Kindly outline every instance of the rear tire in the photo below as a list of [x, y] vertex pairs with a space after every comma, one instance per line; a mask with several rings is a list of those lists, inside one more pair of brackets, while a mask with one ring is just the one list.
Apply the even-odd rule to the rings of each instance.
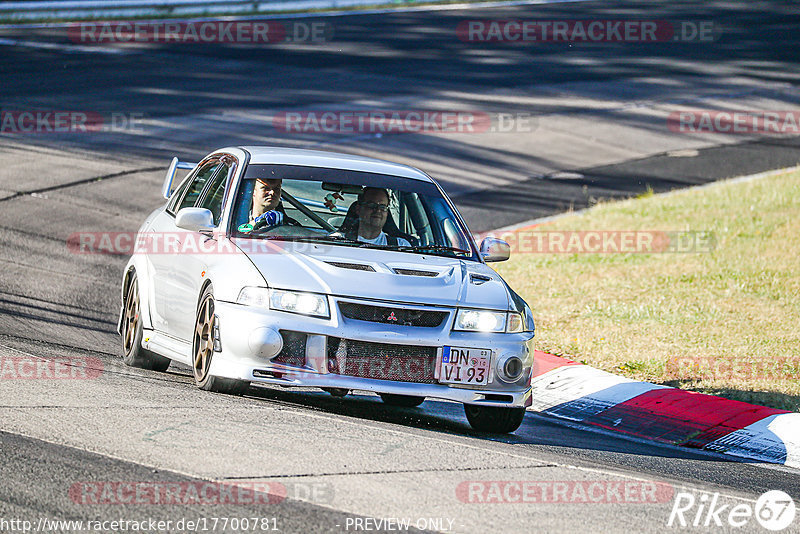
[[211, 284], [209, 284], [202, 293], [198, 309], [192, 347], [193, 372], [196, 385], [201, 389], [209, 391], [234, 395], [242, 395], [248, 390], [250, 383], [242, 380], [213, 376], [209, 372], [214, 353], [215, 302]]
[[525, 413], [525, 408], [495, 407], [465, 404], [464, 407], [466, 416], [473, 429], [484, 432], [497, 433], [509, 433], [513, 432], [519, 428], [523, 420]]
[[425, 398], [423, 397], [403, 395], [396, 394], [380, 393], [379, 395], [384, 403], [391, 406], [402, 407], [416, 407], [420, 405], [424, 402]]
[[162, 372], [166, 371], [172, 360], [148, 350], [142, 347], [143, 329], [141, 317], [141, 310], [137, 276], [134, 271], [129, 279], [124, 306], [122, 329], [123, 361], [128, 366]]

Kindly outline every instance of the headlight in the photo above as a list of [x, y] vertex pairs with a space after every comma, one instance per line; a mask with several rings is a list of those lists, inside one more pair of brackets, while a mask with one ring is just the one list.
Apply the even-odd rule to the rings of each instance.
[[522, 318], [520, 314], [513, 312], [499, 312], [484, 310], [458, 309], [453, 330], [460, 331], [494, 332], [499, 333], [509, 332], [508, 333], [522, 332], [524, 328]]
[[318, 294], [272, 289], [261, 287], [243, 287], [237, 299], [237, 303], [245, 305], [264, 307], [281, 311], [328, 318], [330, 316], [327, 296]]
[[328, 318], [330, 316], [327, 297], [323, 295], [312, 293], [305, 293], [272, 289], [270, 296], [270, 308], [272, 309], [294, 313]]

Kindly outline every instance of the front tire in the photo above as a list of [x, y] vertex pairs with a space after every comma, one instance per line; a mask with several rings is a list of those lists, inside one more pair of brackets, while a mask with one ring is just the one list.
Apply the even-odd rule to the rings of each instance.
[[497, 433], [509, 433], [513, 432], [519, 428], [523, 420], [525, 413], [525, 408], [496, 407], [465, 404], [464, 407], [466, 416], [473, 429], [484, 432]]
[[142, 347], [143, 329], [137, 275], [133, 271], [129, 280], [124, 305], [124, 313], [122, 327], [123, 361], [128, 366], [162, 372], [166, 371], [170, 364], [170, 359], [152, 352]]
[[212, 287], [210, 283], [202, 293], [198, 309], [192, 347], [193, 361], [193, 372], [196, 385], [201, 389], [214, 392], [236, 395], [240, 395], [246, 392], [249, 387], [250, 382], [235, 379], [213, 376], [209, 372], [214, 353], [215, 305]]
[[379, 395], [384, 403], [391, 406], [412, 408], [420, 405], [424, 402], [425, 398], [423, 397], [403, 395], [396, 394], [380, 393]]

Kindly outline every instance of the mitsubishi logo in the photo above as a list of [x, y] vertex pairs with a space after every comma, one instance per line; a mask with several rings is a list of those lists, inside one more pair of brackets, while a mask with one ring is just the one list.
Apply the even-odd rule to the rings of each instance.
[[395, 314], [393, 310], [387, 318], [387, 320], [392, 321], [397, 321], [397, 316], [396, 318]]

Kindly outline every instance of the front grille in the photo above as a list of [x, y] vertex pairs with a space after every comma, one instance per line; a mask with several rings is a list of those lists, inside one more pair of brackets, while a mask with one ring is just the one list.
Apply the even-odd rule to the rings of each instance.
[[307, 335], [300, 332], [281, 330], [280, 333], [283, 339], [283, 347], [280, 353], [271, 360], [274, 362], [294, 366], [301, 367], [305, 365], [306, 340]]
[[422, 383], [437, 383], [434, 374], [437, 351], [437, 347], [429, 347], [366, 342], [329, 337], [327, 346], [328, 366], [329, 372], [348, 376], [405, 382]]
[[339, 309], [345, 318], [364, 321], [405, 326], [428, 327], [439, 327], [448, 316], [448, 312], [386, 307], [346, 302], [339, 302]]

